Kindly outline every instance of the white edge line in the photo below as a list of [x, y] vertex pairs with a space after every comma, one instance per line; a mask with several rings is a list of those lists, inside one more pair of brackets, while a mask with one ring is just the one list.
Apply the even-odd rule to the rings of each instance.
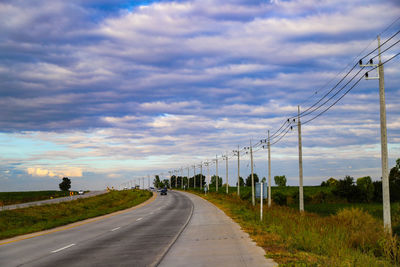
[[139, 221], [143, 219], [144, 218], [139, 218], [135, 221]]
[[71, 244], [69, 245], [68, 245], [59, 249], [52, 251], [50, 252], [52, 253], [56, 253], [62, 250], [66, 249], [75, 245], [76, 244]]
[[113, 229], [110, 231], [114, 231], [120, 229], [122, 227], [117, 227]]

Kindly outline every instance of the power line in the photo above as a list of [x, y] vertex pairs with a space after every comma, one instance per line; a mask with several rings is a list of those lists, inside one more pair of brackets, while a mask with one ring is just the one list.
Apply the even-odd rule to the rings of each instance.
[[[361, 76], [344, 94], [333, 103], [327, 108], [320, 113], [314, 117], [302, 123], [303, 124], [309, 123], [310, 122], [323, 114], [328, 110], [335, 105], [346, 95], [359, 83], [364, 76]], [[381, 64], [382, 65], [386, 64], [387, 63], [396, 57], [400, 55], [400, 53], [398, 53], [396, 54]], [[367, 73], [378, 68], [380, 66], [375, 66], [377, 67], [374, 67], [370, 70], [365, 73]]]

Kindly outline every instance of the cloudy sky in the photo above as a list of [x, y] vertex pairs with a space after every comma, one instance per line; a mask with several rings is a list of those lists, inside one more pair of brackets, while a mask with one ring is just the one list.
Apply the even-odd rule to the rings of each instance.
[[[266, 136], [268, 129], [273, 133], [289, 118], [297, 114], [297, 104], [304, 110], [318, 102], [302, 119], [305, 123], [337, 100], [370, 68], [355, 67], [339, 86], [335, 86], [362, 56], [372, 52], [364, 61], [376, 56], [376, 36], [382, 32], [382, 43], [399, 30], [400, 3], [394, 0], [296, 0], [292, 1], [230, 0], [159, 1], [93, 0], [47, 1], [43, 0], [1, 0], [0, 8], [0, 191], [55, 189], [63, 176], [71, 177], [73, 189], [101, 189], [108, 185], [118, 186], [125, 182], [195, 164], [218, 157], [220, 174], [225, 178], [225, 164], [221, 158], [222, 154], [257, 142]], [[378, 81], [361, 79], [354, 88], [327, 112], [302, 126], [304, 174], [305, 185], [315, 185], [330, 177], [341, 178], [347, 175], [358, 177], [369, 175], [378, 180], [381, 174]], [[385, 80], [390, 168], [400, 156], [400, 56], [385, 64]], [[289, 185], [298, 185], [297, 128], [295, 127], [272, 147], [272, 175], [287, 175]], [[266, 150], [255, 148], [255, 171], [261, 176], [267, 176]], [[387, 60], [400, 51], [400, 33], [383, 46], [383, 60]], [[237, 173], [235, 157], [229, 160], [229, 182], [234, 185]], [[249, 156], [242, 151], [241, 177], [250, 173]], [[317, 102], [333, 88], [326, 98]]]

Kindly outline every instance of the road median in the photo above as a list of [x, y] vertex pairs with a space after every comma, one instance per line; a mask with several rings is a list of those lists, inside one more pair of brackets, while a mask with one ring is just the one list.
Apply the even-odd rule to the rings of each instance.
[[[4, 239], [19, 236], [15, 239], [20, 240], [29, 238], [39, 235], [37, 232], [49, 229], [50, 232], [59, 231], [64, 229], [52, 229], [56, 227], [63, 226], [62, 228], [68, 229], [86, 223], [110, 216], [112, 216], [117, 212], [125, 212], [143, 205], [149, 201], [154, 200], [155, 196], [151, 192], [143, 190], [126, 190], [122, 191], [112, 191], [108, 194], [101, 195], [85, 199], [80, 199], [69, 202], [12, 210], [0, 211], [0, 239]], [[0, 245], [13, 242], [13, 238], [0, 241]], [[22, 238], [21, 235], [31, 234], [29, 233], [35, 233]], [[87, 219], [91, 219], [87, 222], [83, 221]]]

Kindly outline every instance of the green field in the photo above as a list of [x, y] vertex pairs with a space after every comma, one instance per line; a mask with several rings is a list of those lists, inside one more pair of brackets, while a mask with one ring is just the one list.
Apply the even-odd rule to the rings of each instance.
[[[62, 197], [69, 196], [69, 192], [61, 191], [23, 191], [21, 192], [0, 192], [0, 206], [8, 205], [17, 204], [36, 201], [44, 200], [52, 198], [57, 198]], [[74, 192], [75, 195], [78, 192]]]
[[55, 204], [47, 205], [11, 210], [5, 210], [0, 212], [0, 239], [2, 239], [52, 228], [59, 226], [94, 217], [133, 207], [147, 200], [152, 196], [152, 192], [141, 190], [125, 190], [123, 191], [112, 191], [108, 193], [93, 197]]

